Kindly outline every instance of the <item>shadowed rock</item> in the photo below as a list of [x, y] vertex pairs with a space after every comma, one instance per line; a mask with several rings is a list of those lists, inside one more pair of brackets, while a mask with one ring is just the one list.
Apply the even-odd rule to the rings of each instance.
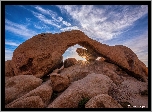
[[14, 76], [15, 75], [13, 69], [13, 67], [12, 69], [10, 62], [11, 64], [11, 60], [7, 60], [6, 62], [5, 60], [5, 76], [10, 77]]
[[65, 60], [64, 63], [64, 68], [67, 68], [75, 64], [76, 64], [77, 60], [74, 58], [69, 58]]

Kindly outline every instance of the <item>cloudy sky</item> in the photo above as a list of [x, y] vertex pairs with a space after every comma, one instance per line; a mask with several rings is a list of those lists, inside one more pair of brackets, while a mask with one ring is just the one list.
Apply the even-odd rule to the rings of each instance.
[[[148, 6], [146, 5], [98, 5], [92, 6], [94, 5], [89, 5], [85, 6], [85, 5], [80, 6], [76, 5], [6, 5], [5, 8], [5, 60], [11, 60], [14, 50], [22, 43], [35, 35], [42, 33], [58, 33], [75, 29], [81, 30], [82, 31], [91, 38], [100, 42], [104, 44], [107, 44], [111, 46], [118, 45], [124, 45], [130, 48], [135, 52], [139, 59], [143, 62], [148, 66]], [[75, 51], [77, 47], [81, 47], [78, 45], [69, 48], [63, 55], [64, 59], [71, 57], [78, 59], [84, 59], [79, 57]]]

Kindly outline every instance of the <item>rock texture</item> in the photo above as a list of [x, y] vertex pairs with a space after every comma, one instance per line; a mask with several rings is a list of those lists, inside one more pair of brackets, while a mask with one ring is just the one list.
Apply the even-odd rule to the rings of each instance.
[[112, 82], [109, 77], [106, 76], [101, 74], [90, 74], [88, 75], [84, 78], [80, 80], [74, 82], [59, 96], [47, 107], [50, 108], [77, 108], [78, 106], [79, 101], [84, 97], [91, 98], [97, 95], [98, 94], [107, 94], [110, 86], [111, 86]]
[[11, 63], [11, 65], [14, 71], [15, 75], [24, 74], [31, 74], [36, 76], [37, 77], [41, 77], [48, 73], [53, 69], [56, 69], [52, 67], [54, 67], [61, 62], [62, 58], [62, 54], [71, 46], [78, 44], [84, 47], [89, 51], [93, 51], [100, 55], [99, 56], [99, 57], [103, 57], [110, 62], [116, 64], [131, 75], [143, 81], [147, 81], [147, 77], [148, 73], [147, 74], [147, 69], [144, 63], [141, 62], [133, 51], [129, 48], [125, 46], [119, 45], [114, 46], [110, 46], [103, 44], [91, 39], [82, 32], [78, 30], [74, 30], [72, 31], [68, 31], [58, 34], [53, 34], [49, 33], [45, 34], [40, 34], [35, 36], [18, 46], [18, 48], [14, 51]]
[[[74, 31], [69, 31], [58, 34], [45, 33], [37, 35], [19, 45], [13, 54], [12, 60], [6, 61], [5, 64], [5, 107], [8, 108], [78, 108], [82, 107], [87, 108], [128, 108], [128, 103], [132, 109], [134, 105], [137, 107], [141, 108], [141, 106], [148, 107], [148, 69], [143, 62], [140, 61], [134, 52], [130, 49], [122, 45], [110, 46], [103, 44], [89, 38], [82, 32], [78, 30], [72, 30]], [[66, 59], [63, 64], [63, 58], [62, 56], [67, 49], [76, 44], [78, 44], [86, 49], [79, 48], [75, 51], [80, 55], [88, 61], [77, 60], [73, 58]]]
[[65, 60], [64, 63], [64, 68], [67, 68], [71, 66], [76, 64], [77, 60], [74, 58], [69, 58]]
[[42, 100], [39, 96], [29, 96], [31, 97], [27, 97], [22, 99], [15, 102], [11, 105], [5, 108], [44, 108], [45, 106]]
[[39, 86], [42, 82], [42, 80], [31, 75], [18, 75], [20, 76], [15, 76], [8, 79], [5, 83], [5, 104], [7, 104], [16, 99], [24, 95], [30, 91], [34, 89]]
[[13, 69], [13, 67], [12, 69], [10, 62], [11, 64], [11, 60], [7, 60], [6, 62], [5, 60], [5, 76], [10, 77], [15, 76]]
[[97, 59], [98, 57], [98, 55], [95, 51], [91, 50], [90, 51], [82, 48], [77, 48], [76, 53], [77, 51], [78, 55], [84, 58], [88, 61], [93, 61]]
[[100, 94], [92, 98], [85, 104], [85, 108], [122, 108], [122, 106], [110, 96], [107, 94]]
[[[33, 90], [21, 97], [6, 105], [6, 108], [20, 108], [20, 106], [23, 107], [25, 107], [31, 104], [31, 108], [34, 107], [39, 108], [43, 107], [43, 108], [47, 106], [51, 97], [53, 90], [52, 92], [52, 87], [50, 85], [52, 84], [50, 84], [51, 82], [49, 81], [47, 82], [46, 82], [40, 86]], [[29, 98], [34, 98], [32, 99], [28, 101], [28, 99], [31, 99]], [[31, 103], [32, 101], [32, 105]], [[40, 102], [37, 102], [38, 101]]]
[[99, 74], [101, 73], [108, 76], [115, 84], [121, 84], [122, 80], [123, 82], [122, 74], [127, 74], [125, 75], [129, 77], [129, 75], [122, 71], [121, 72], [121, 68], [119, 71], [117, 70], [119, 67], [114, 65], [114, 64], [109, 63], [105, 62], [100, 62], [102, 61], [95, 60], [94, 62], [90, 63], [85, 63], [84, 60], [81, 64], [79, 63], [78, 63], [75, 65], [68, 68], [65, 68], [59, 73], [63, 76], [68, 76], [70, 80], [70, 82], [72, 82], [82, 79], [88, 75], [89, 74], [94, 73]]
[[49, 76], [51, 77], [50, 78], [52, 85], [53, 91], [55, 91], [60, 92], [64, 90], [69, 86], [70, 82], [69, 78], [66, 76], [65, 76], [58, 74], [53, 74]]

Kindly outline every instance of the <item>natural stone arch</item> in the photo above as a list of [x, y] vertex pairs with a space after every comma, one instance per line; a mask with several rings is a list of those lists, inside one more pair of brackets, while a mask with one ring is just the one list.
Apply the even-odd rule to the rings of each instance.
[[[133, 76], [137, 78], [139, 78], [143, 81], [146, 81], [148, 73], [145, 64], [140, 61], [132, 50], [125, 46], [119, 45], [113, 46], [109, 46], [105, 44], [100, 43], [90, 38], [82, 32], [78, 30], [74, 30], [72, 31], [68, 31], [57, 34], [45, 33], [47, 34], [39, 34], [26, 41], [20, 45], [18, 47], [14, 52], [12, 58], [11, 65], [14, 71], [15, 75], [26, 74], [31, 74], [36, 76], [37, 77], [41, 77], [48, 73], [51, 69], [55, 67], [55, 65], [59, 64], [62, 59], [62, 56], [65, 51], [70, 47], [76, 44], [80, 44], [79, 45], [84, 47], [87, 49], [96, 51], [101, 57], [103, 57], [110, 62], [115, 64], [120, 67]], [[27, 66], [30, 65], [30, 67]], [[26, 69], [23, 68], [26, 67]]]

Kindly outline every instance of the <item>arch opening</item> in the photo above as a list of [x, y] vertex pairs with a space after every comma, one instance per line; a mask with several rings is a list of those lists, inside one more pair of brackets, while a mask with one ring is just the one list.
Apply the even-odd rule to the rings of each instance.
[[74, 45], [70, 46], [69, 47], [64, 53], [62, 56], [63, 56], [63, 61], [69, 58], [74, 58], [78, 61], [79, 60], [86, 61], [85, 56], [79, 56], [77, 52], [76, 53], [77, 48], [80, 48], [87, 49], [77, 44]]

